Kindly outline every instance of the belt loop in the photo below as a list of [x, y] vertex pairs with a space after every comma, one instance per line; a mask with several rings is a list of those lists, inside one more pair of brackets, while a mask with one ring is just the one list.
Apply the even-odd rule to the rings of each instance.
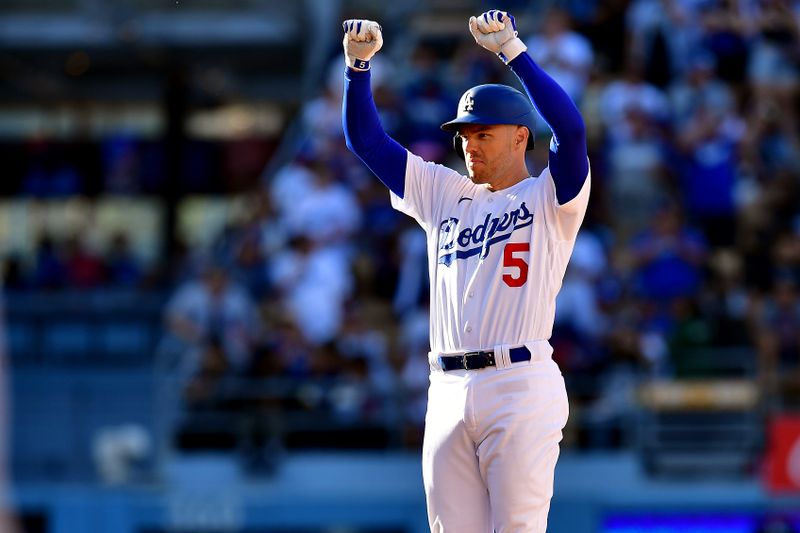
[[543, 361], [551, 358], [553, 353], [553, 348], [547, 340], [536, 340], [534, 341], [529, 341], [524, 343], [531, 353], [531, 362], [538, 361]]
[[505, 369], [510, 368], [511, 364], [508, 350], [509, 348], [507, 344], [499, 344], [494, 346], [495, 360], [495, 368], [499, 370], [500, 369]]

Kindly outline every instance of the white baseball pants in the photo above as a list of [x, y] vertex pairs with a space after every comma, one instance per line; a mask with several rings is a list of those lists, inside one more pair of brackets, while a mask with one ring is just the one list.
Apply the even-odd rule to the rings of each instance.
[[549, 358], [515, 364], [503, 369], [492, 367], [473, 371], [459, 370], [444, 372], [432, 367], [425, 427], [422, 465], [430, 529], [435, 533], [545, 533], [553, 487], [554, 468], [559, 454], [559, 444], [568, 416], [568, 404], [565, 384], [557, 364]]

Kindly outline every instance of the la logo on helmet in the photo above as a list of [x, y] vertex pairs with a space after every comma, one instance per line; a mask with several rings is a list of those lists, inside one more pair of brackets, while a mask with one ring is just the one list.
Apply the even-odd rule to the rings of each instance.
[[472, 96], [468, 94], [467, 94], [464, 99], [463, 111], [465, 112], [469, 112], [473, 111], [474, 105], [474, 100]]

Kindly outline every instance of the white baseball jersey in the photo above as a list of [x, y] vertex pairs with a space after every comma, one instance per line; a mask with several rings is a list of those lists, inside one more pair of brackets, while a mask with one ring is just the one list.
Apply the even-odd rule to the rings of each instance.
[[563, 206], [558, 204], [553, 180], [547, 167], [538, 178], [528, 178], [508, 188], [494, 192], [447, 167], [425, 161], [409, 152], [405, 176], [404, 199], [391, 192], [393, 207], [415, 218], [426, 232], [431, 286], [431, 325], [430, 338], [432, 354], [491, 348], [498, 345], [518, 345], [528, 341], [548, 339], [551, 335], [555, 310], [555, 302], [588, 202], [590, 187], [590, 175], [577, 196]]

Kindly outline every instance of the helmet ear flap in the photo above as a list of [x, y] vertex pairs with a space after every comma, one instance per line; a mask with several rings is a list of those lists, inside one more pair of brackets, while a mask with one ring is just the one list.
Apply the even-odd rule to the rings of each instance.
[[535, 138], [533, 129], [527, 126], [525, 127], [527, 128], [529, 133], [526, 147], [526, 151], [534, 150]]
[[453, 138], [453, 147], [456, 152], [461, 159], [464, 159], [464, 154], [461, 141], [460, 134], [456, 133]]

